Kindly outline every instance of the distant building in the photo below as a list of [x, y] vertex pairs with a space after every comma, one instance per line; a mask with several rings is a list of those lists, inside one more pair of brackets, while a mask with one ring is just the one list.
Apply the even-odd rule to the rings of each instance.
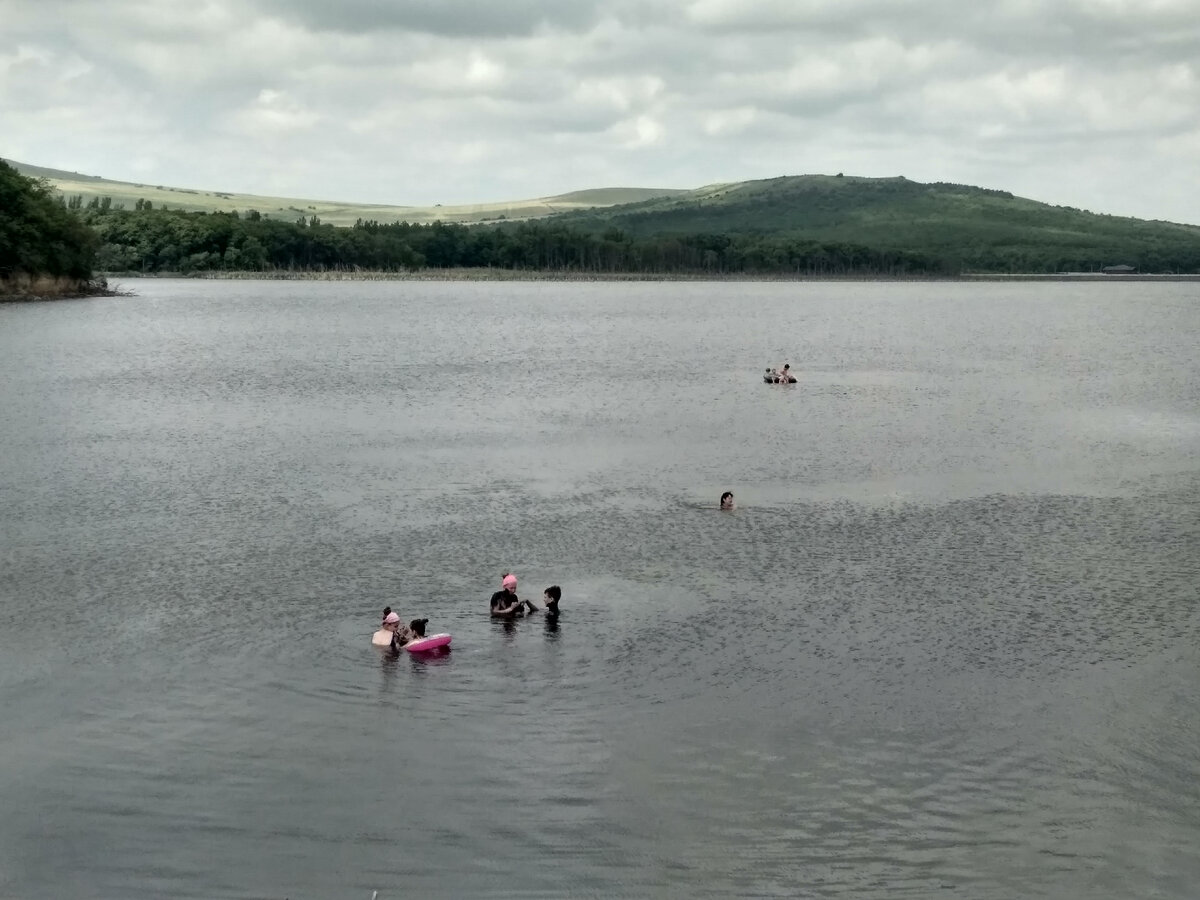
[[1121, 264], [1123, 265], [1106, 266], [1101, 270], [1105, 274], [1120, 275], [1136, 273], [1136, 267]]

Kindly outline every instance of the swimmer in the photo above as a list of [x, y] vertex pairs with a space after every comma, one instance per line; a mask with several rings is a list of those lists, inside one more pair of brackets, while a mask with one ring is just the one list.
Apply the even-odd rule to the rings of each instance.
[[561, 598], [561, 589], [558, 585], [553, 585], [544, 590], [543, 598], [548, 615], [553, 616], [557, 616], [559, 612], [558, 605]]
[[735, 508], [733, 492], [727, 491], [720, 496], [720, 509], [725, 510], [731, 510]]
[[490, 616], [511, 618], [523, 613], [527, 607], [530, 613], [535, 612], [539, 609], [529, 601], [521, 601], [517, 595], [517, 576], [506, 571], [502, 577], [502, 589], [494, 593], [490, 600]]
[[407, 630], [402, 628], [399, 615], [387, 607], [384, 611], [383, 619], [380, 629], [375, 632], [372, 637], [372, 645], [382, 647], [388, 647], [394, 650], [398, 650], [408, 641], [409, 637]]

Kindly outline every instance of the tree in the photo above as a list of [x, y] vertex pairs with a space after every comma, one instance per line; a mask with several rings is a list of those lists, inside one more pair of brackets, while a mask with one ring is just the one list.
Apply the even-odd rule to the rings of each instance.
[[80, 284], [91, 279], [97, 243], [96, 234], [61, 202], [46, 182], [25, 177], [6, 163], [0, 162], [0, 282], [14, 282], [23, 277], [34, 278], [45, 276], [69, 279]]

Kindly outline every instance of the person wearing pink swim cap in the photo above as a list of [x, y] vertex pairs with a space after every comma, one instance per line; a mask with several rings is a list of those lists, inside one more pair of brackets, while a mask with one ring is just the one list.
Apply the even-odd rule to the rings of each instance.
[[388, 647], [396, 651], [411, 639], [407, 628], [401, 625], [400, 616], [387, 606], [384, 610], [381, 626], [372, 636], [372, 644], [381, 647]]
[[527, 609], [531, 613], [539, 610], [532, 602], [520, 600], [517, 595], [517, 576], [509, 572], [505, 572], [502, 577], [502, 589], [494, 593], [490, 600], [490, 614], [494, 617], [512, 618], [522, 614]]

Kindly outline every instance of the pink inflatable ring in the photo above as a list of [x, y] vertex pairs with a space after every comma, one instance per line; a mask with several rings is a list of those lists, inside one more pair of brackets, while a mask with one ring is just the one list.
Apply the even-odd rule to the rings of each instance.
[[405, 650], [416, 653], [446, 647], [451, 643], [452, 636], [448, 633], [438, 633], [414, 640], [409, 642], [404, 645]]

